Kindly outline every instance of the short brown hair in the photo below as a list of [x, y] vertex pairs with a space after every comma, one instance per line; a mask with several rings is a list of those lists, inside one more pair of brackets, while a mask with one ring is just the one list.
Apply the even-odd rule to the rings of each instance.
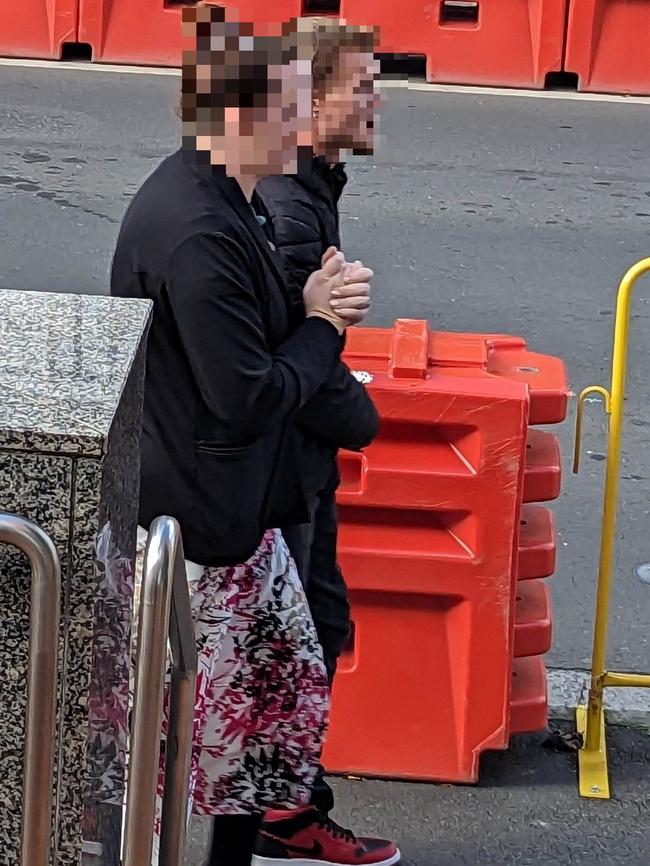
[[374, 27], [347, 24], [344, 20], [330, 17], [310, 17], [302, 20], [311, 25], [313, 50], [312, 71], [314, 93], [322, 93], [330, 76], [338, 69], [340, 56], [345, 51], [350, 50], [374, 53], [378, 43], [378, 28]]

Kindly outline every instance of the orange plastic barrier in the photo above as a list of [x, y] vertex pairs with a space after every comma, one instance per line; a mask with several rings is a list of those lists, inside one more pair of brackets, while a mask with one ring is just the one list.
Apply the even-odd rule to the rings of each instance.
[[532, 580], [521, 583], [517, 589], [515, 617], [515, 631], [514, 654], [516, 658], [536, 656], [542, 656], [550, 650], [552, 637], [551, 608], [549, 590], [544, 580]]
[[354, 329], [347, 338], [346, 361], [366, 381], [383, 420], [380, 436], [364, 454], [341, 454], [339, 557], [350, 587], [354, 636], [342, 660], [335, 685], [331, 725], [324, 761], [331, 772], [458, 782], [476, 781], [482, 751], [507, 747], [511, 733], [542, 728], [546, 723], [546, 679], [542, 657], [551, 642], [551, 612], [548, 591], [542, 579], [554, 571], [556, 543], [553, 515], [543, 506], [522, 503], [554, 498], [559, 493], [560, 463], [556, 437], [528, 426], [561, 422], [566, 415], [568, 396], [565, 365], [559, 360], [529, 352], [523, 340], [500, 335], [430, 333], [426, 322], [401, 320], [391, 329]]
[[579, 74], [579, 90], [590, 92], [599, 91], [632, 94], [650, 94], [650, 65], [648, 58], [650, 39], [650, 4], [645, 0], [570, 0], [565, 63], [565, 70]]
[[380, 28], [381, 50], [386, 53], [416, 54], [426, 56], [427, 80], [435, 82], [544, 88], [547, 73], [561, 70], [562, 63], [567, 0], [477, 0], [473, 2], [454, 0], [402, 0], [398, 3], [373, 0], [341, 0], [341, 16], [353, 23], [378, 24]]
[[526, 462], [523, 499], [525, 503], [550, 501], [558, 498], [561, 488], [561, 458], [559, 442], [556, 436], [547, 432], [531, 429], [528, 433], [526, 447]]
[[76, 42], [78, 9], [78, 0], [1, 0], [0, 5], [0, 56], [52, 59], [60, 59], [63, 42]]
[[521, 581], [549, 577], [554, 573], [556, 560], [556, 535], [554, 514], [546, 508], [533, 505], [527, 505], [522, 508], [520, 524], [518, 565], [518, 579]]
[[[79, 41], [92, 45], [93, 61], [165, 66], [180, 66], [182, 49], [181, 24], [181, 8], [177, 5], [168, 5], [162, 0], [84, 0], [80, 0]], [[224, 0], [223, 5], [238, 8], [240, 20], [259, 22], [279, 22], [301, 14], [301, 0]]]
[[[487, 379], [504, 378], [525, 384], [529, 391], [530, 406], [528, 422], [531, 426], [560, 423], [566, 415], [569, 396], [565, 364], [559, 359], [531, 352], [522, 338], [498, 334], [485, 334], [430, 332], [426, 322], [405, 320], [399, 320], [393, 330], [369, 328], [351, 330], [347, 343], [346, 356], [351, 366], [367, 358], [370, 365], [387, 365], [393, 350], [387, 334], [403, 354], [406, 341], [411, 341], [413, 358], [401, 368], [405, 374], [412, 368], [421, 376], [425, 355], [429, 365], [452, 377], [460, 376], [465, 378], [479, 376]], [[421, 346], [426, 332], [428, 342], [426, 352]]]
[[543, 729], [547, 723], [547, 692], [546, 673], [543, 660], [539, 655], [526, 658], [514, 659], [512, 673], [512, 691], [510, 721], [510, 730], [512, 734], [532, 732]]
[[529, 352], [524, 341], [506, 336], [430, 333], [426, 322], [402, 320], [391, 329], [357, 329], [349, 333], [345, 361], [362, 374], [383, 418], [380, 436], [364, 454], [341, 454], [339, 556], [350, 588], [354, 634], [335, 683], [331, 728], [324, 760], [330, 771], [395, 777], [464, 782], [477, 780], [479, 755], [486, 749], [506, 748], [512, 731], [545, 725], [546, 689], [543, 662], [536, 657], [547, 651], [550, 638], [550, 606], [542, 578], [553, 570], [556, 552], [552, 515], [540, 506], [522, 505], [526, 488], [531, 499], [556, 494], [559, 466], [555, 437], [527, 429], [529, 422], [551, 424], [565, 417], [568, 395], [563, 363]]

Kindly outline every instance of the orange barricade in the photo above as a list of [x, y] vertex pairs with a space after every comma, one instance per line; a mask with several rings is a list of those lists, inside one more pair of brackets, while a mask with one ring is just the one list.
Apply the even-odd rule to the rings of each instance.
[[526, 465], [523, 496], [523, 501], [527, 503], [551, 501], [559, 497], [561, 486], [561, 459], [559, 443], [557, 437], [549, 433], [531, 429], [528, 434], [526, 448]]
[[351, 23], [376, 24], [380, 26], [381, 50], [386, 53], [417, 54], [426, 56], [427, 80], [435, 82], [544, 88], [546, 74], [561, 70], [567, 0], [477, 0], [473, 2], [453, 0], [402, 0], [398, 3], [373, 0], [341, 0], [341, 15]]
[[570, 0], [565, 65], [566, 70], [578, 74], [580, 91], [599, 91], [634, 94], [650, 94], [650, 64], [648, 60], [648, 46], [650, 42], [650, 4], [645, 0]]
[[[181, 22], [181, 6], [169, 4], [162, 0], [84, 0], [80, 0], [79, 41], [91, 44], [93, 60], [105, 62], [168, 66], [180, 66], [182, 49]], [[224, 0], [223, 5], [238, 8], [240, 20], [259, 22], [278, 22], [300, 15], [301, 7], [300, 0], [274, 0], [270, 3], [265, 0]]]
[[515, 631], [514, 654], [516, 658], [536, 656], [542, 656], [550, 650], [552, 634], [550, 597], [548, 588], [544, 580], [533, 580], [520, 583], [517, 590], [515, 617]]
[[546, 720], [546, 682], [542, 654], [548, 650], [551, 632], [550, 603], [542, 578], [553, 572], [555, 555], [554, 525], [550, 512], [538, 505], [522, 505], [526, 491], [532, 500], [557, 494], [559, 468], [554, 437], [527, 429], [530, 421], [547, 424], [564, 419], [568, 397], [563, 363], [528, 352], [524, 341], [507, 337], [430, 333], [425, 322], [404, 321], [389, 329], [356, 329], [349, 334], [345, 360], [367, 383], [382, 418], [381, 435], [364, 454], [341, 454], [339, 557], [350, 588], [354, 629], [335, 684], [331, 727], [324, 764], [334, 772], [461, 782], [476, 781], [481, 751], [506, 747], [512, 732], [542, 728]]
[[547, 509], [539, 506], [527, 505], [522, 508], [520, 526], [518, 568], [518, 579], [521, 581], [549, 577], [554, 573], [556, 558], [556, 533], [553, 513]]
[[[515, 588], [515, 627], [509, 729], [510, 734], [541, 729], [545, 726], [547, 718], [546, 683], [544, 664], [540, 657], [550, 648], [552, 628], [550, 598], [542, 579], [553, 574], [555, 569], [556, 547], [555, 521], [551, 511], [538, 505], [524, 504], [521, 510], [516, 567], [512, 581], [530, 581], [536, 586], [532, 589], [518, 582]], [[485, 373], [526, 383], [529, 391], [530, 406], [528, 425], [547, 425], [562, 422], [567, 412], [569, 394], [565, 365], [561, 360], [529, 351], [524, 339], [500, 335], [470, 335], [462, 335], [462, 343], [474, 344], [478, 349], [475, 361]], [[524, 503], [531, 503], [551, 500], [559, 495], [561, 483], [561, 466], [559, 444], [556, 436], [529, 427], [526, 438], [526, 455], [522, 498]], [[440, 347], [442, 335], [433, 335], [432, 342]], [[458, 341], [459, 335], [445, 335], [444, 340]], [[445, 364], [450, 353], [445, 352]], [[433, 353], [437, 364], [438, 352]]]
[[0, 0], [0, 56], [52, 59], [60, 59], [63, 42], [76, 42], [78, 9], [78, 0]]

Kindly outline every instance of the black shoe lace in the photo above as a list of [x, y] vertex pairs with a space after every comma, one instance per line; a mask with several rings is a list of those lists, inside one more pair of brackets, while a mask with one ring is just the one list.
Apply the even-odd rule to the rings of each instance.
[[328, 833], [335, 839], [340, 839], [352, 844], [356, 844], [358, 840], [354, 833], [350, 830], [342, 827], [326, 815], [321, 815], [318, 822], [319, 829], [321, 829]]

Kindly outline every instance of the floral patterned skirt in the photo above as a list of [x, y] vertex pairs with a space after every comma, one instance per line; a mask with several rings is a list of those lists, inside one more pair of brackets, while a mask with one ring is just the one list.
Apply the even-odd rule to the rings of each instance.
[[[257, 552], [245, 563], [236, 567], [209, 568], [187, 563], [198, 658], [193, 747], [192, 809], [196, 815], [242, 814], [271, 807], [292, 808], [308, 801], [320, 755], [329, 708], [329, 689], [321, 651], [298, 573], [279, 530], [267, 531]], [[146, 533], [140, 533], [136, 566], [136, 612]]]

